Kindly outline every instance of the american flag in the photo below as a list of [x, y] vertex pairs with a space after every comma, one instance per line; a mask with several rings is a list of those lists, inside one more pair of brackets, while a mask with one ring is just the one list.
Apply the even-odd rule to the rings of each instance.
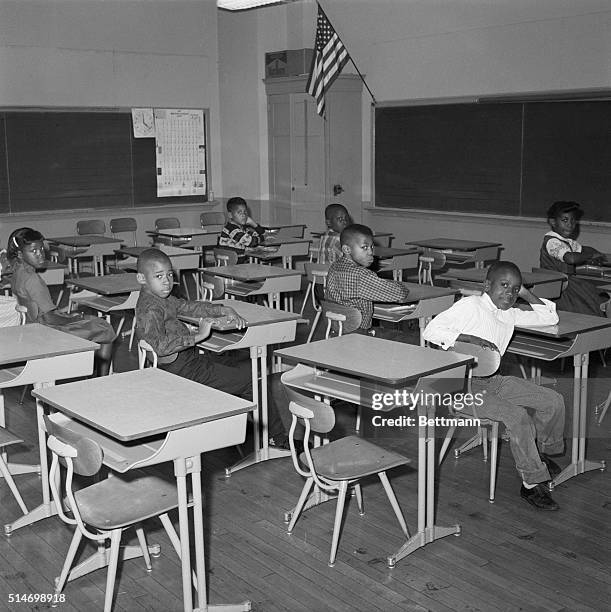
[[319, 4], [318, 9], [317, 25], [314, 56], [311, 70], [306, 88], [306, 91], [316, 99], [318, 115], [324, 116], [325, 108], [325, 94], [340, 73], [344, 65], [349, 61], [350, 56]]

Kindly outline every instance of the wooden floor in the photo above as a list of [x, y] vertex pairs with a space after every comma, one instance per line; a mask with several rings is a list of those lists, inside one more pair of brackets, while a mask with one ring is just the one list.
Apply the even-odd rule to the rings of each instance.
[[[303, 483], [288, 459], [270, 461], [224, 477], [223, 467], [239, 459], [235, 448], [204, 455], [205, 528], [210, 603], [227, 603], [250, 599], [258, 612], [341, 611], [490, 611], [499, 610], [558, 611], [608, 610], [611, 606], [611, 487], [608, 472], [593, 471], [569, 480], [553, 491], [561, 511], [549, 513], [535, 510], [519, 498], [520, 485], [507, 443], [501, 445], [496, 504], [487, 502], [488, 469], [479, 448], [455, 461], [451, 452], [438, 473], [437, 523], [461, 525], [461, 534], [436, 541], [399, 562], [394, 569], [387, 569], [385, 557], [399, 548], [403, 538], [379, 481], [373, 480], [364, 487], [365, 516], [359, 517], [354, 500], [349, 500], [335, 568], [327, 567], [335, 504], [329, 503], [310, 510], [298, 521], [293, 535], [287, 535], [283, 515], [295, 504]], [[41, 604], [8, 604], [8, 594], [50, 593], [68, 547], [71, 531], [55, 516], [0, 538], [0, 610], [41, 610], [49, 606]], [[120, 569], [115, 610], [181, 611], [180, 564], [158, 522], [147, 524], [148, 542], [160, 542], [163, 554], [153, 561], [153, 571], [147, 574], [140, 560], [126, 561]], [[409, 525], [415, 531], [417, 501], [416, 438], [408, 429], [375, 439], [413, 458], [413, 466], [391, 472], [391, 480]], [[9, 426], [27, 442], [17, 449], [15, 460], [36, 460], [34, 405], [29, 397], [22, 408], [18, 403], [20, 388], [6, 392]], [[103, 609], [105, 571], [101, 570], [65, 586], [66, 602], [57, 609], [84, 611]], [[588, 457], [610, 459], [611, 413], [600, 428], [590, 416]], [[597, 355], [592, 356], [592, 369], [597, 377], [590, 385], [591, 406], [602, 399], [610, 389], [611, 367], [603, 368]], [[0, 524], [19, 516], [19, 509], [5, 483], [0, 481]], [[570, 363], [562, 374], [556, 366], [543, 373], [557, 379], [556, 388], [564, 393], [568, 407], [573, 399]], [[39, 478], [27, 474], [16, 478], [28, 506], [39, 501]], [[136, 367], [136, 355], [127, 353], [125, 340], [119, 349], [118, 370]], [[351, 427], [353, 415], [342, 415], [338, 435]], [[564, 466], [568, 456], [558, 460]]]

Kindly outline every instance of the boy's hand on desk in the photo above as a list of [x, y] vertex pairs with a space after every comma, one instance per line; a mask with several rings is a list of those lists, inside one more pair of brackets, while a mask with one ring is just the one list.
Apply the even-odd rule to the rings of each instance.
[[221, 314], [225, 317], [227, 317], [228, 322], [233, 322], [238, 329], [241, 329], [247, 326], [247, 321], [240, 316], [233, 308], [225, 306], [221, 307]]
[[205, 340], [211, 334], [212, 324], [214, 319], [210, 318], [200, 318], [198, 328], [198, 332], [196, 335], [196, 343]]

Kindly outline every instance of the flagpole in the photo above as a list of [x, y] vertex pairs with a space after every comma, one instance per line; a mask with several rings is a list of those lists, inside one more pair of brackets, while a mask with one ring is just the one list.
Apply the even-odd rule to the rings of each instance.
[[[362, 81], [370, 95], [372, 99], [374, 105], [378, 105], [375, 97], [357, 66], [353, 59], [352, 54], [349, 54], [350, 61], [351, 61], [358, 75]], [[317, 4], [319, 8], [324, 15], [327, 20], [331, 23], [326, 13], [318, 1], [317, 0]]]

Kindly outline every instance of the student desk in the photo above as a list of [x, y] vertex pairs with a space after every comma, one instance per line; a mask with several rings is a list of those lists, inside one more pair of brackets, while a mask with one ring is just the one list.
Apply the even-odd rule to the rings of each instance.
[[395, 248], [380, 246], [376, 246], [374, 250], [374, 256], [378, 261], [379, 271], [392, 270], [394, 280], [401, 281], [403, 277], [402, 272], [405, 269], [418, 268], [419, 250], [415, 247]]
[[[561, 293], [563, 284], [566, 280], [566, 276], [554, 271], [539, 271], [535, 272], [521, 271], [523, 285], [539, 297], [554, 299], [559, 297]], [[455, 269], [447, 272], [443, 275], [437, 277], [437, 280], [444, 280], [448, 282], [450, 287], [457, 289], [462, 293], [471, 294], [475, 291], [479, 293], [483, 292], [483, 282], [485, 281], [488, 269], [486, 268], [472, 268], [463, 270]]]
[[[78, 274], [78, 259], [92, 257], [94, 262], [94, 272], [95, 276], [104, 274], [103, 258], [114, 254], [114, 250], [123, 240], [117, 238], [99, 235], [76, 235], [63, 237], [47, 238], [48, 242], [72, 249], [74, 254], [70, 256], [70, 251], [67, 252], [68, 262], [68, 269], [70, 273]], [[83, 252], [77, 252], [84, 248], [88, 249]]]
[[571, 463], [552, 481], [551, 486], [559, 484], [572, 477], [590, 470], [605, 468], [605, 461], [589, 461], [585, 459], [586, 429], [588, 408], [587, 401], [587, 392], [589, 352], [611, 347], [611, 319], [562, 311], [558, 311], [560, 321], [557, 325], [534, 328], [519, 326], [507, 350], [512, 353], [537, 360], [549, 361], [573, 355], [574, 373], [574, 386]]
[[[284, 373], [282, 378], [285, 384], [323, 396], [341, 399], [360, 405], [371, 405], [372, 394], [407, 389], [415, 394], [456, 392], [463, 389], [468, 365], [473, 362], [473, 357], [451, 352], [444, 352], [357, 334], [349, 334], [342, 336], [278, 350], [274, 353], [288, 362], [299, 364], [293, 369]], [[460, 533], [460, 526], [442, 527], [435, 524], [435, 475], [437, 460], [435, 449], [435, 403], [431, 402], [417, 402], [417, 417], [427, 417], [425, 425], [414, 425], [418, 436], [418, 530], [395, 554], [388, 557], [389, 567], [412, 552], [439, 538]], [[306, 503], [304, 509], [327, 501], [326, 496], [316, 495]]]
[[[40, 324], [35, 323], [26, 325], [0, 328], [0, 389], [31, 384], [38, 390], [49, 385], [54, 385], [57, 380], [89, 375], [93, 372], [94, 351], [99, 348], [98, 344]], [[43, 425], [43, 406], [37, 399], [36, 406], [37, 413], [40, 465], [17, 469], [15, 473], [35, 471], [41, 473], [42, 489], [42, 504], [32, 510], [12, 523], [5, 524], [4, 528], [7, 535], [19, 528], [55, 514], [56, 510], [50, 498], [46, 446]], [[0, 421], [4, 426], [4, 404], [0, 394]]]
[[[231, 307], [248, 323], [245, 330], [214, 331], [206, 341], [199, 343], [198, 347], [217, 353], [245, 348], [249, 348], [251, 356], [253, 401], [258, 405], [258, 410], [253, 413], [254, 433], [254, 454], [230, 468], [226, 468], [226, 475], [265, 460], [288, 456], [289, 451], [269, 447], [268, 414], [267, 359], [269, 345], [295, 341], [297, 320], [301, 318], [299, 314], [272, 309], [242, 301], [230, 300], [220, 300], [212, 303]], [[181, 320], [197, 325], [199, 321], [198, 317], [179, 316]]]
[[[105, 314], [110, 323], [110, 313], [114, 311], [125, 311], [135, 309], [141, 286], [136, 277], [136, 273], [126, 273], [124, 274], [113, 274], [96, 277], [87, 277], [69, 280], [68, 284], [82, 289], [85, 291], [70, 296], [70, 306], [73, 302], [80, 305], [84, 305]], [[125, 317], [123, 316], [116, 331], [118, 336], [121, 332]]]
[[283, 267], [290, 269], [293, 267], [293, 257], [308, 256], [311, 241], [307, 239], [295, 238], [285, 238], [273, 236], [269, 238], [266, 238], [262, 246], [267, 247], [278, 247], [274, 252], [264, 251], [258, 254], [256, 248], [247, 255], [259, 261], [270, 261], [274, 259], [281, 258]]
[[[374, 241], [376, 249], [382, 247], [386, 248], [390, 248], [393, 237], [394, 239], [394, 234], [387, 232], [377, 232], [373, 232]], [[322, 231], [311, 231], [310, 234], [313, 238], [319, 238], [323, 236], [326, 232], [326, 230]]]
[[[156, 368], [148, 368], [67, 384], [34, 392], [37, 398], [61, 412], [50, 418], [98, 442], [104, 451], [104, 465], [122, 474], [132, 469], [172, 461], [178, 489], [180, 541], [184, 611], [193, 610], [190, 542], [187, 491], [187, 477], [191, 476], [193, 507], [195, 561], [199, 610], [250, 610], [250, 602], [232, 606], [207, 606], [201, 476], [201, 453], [241, 443], [245, 440], [246, 413], [252, 409], [252, 403]], [[105, 566], [108, 562], [106, 552], [98, 552], [78, 566], [76, 575], [81, 575]], [[129, 550], [122, 558], [127, 559], [139, 554]]]
[[495, 242], [488, 242], [442, 238], [433, 238], [435, 239], [419, 240], [410, 241], [405, 244], [420, 246], [423, 250], [431, 249], [440, 251], [446, 255], [446, 261], [458, 264], [469, 263], [474, 263], [476, 268], [482, 268], [486, 261], [498, 259], [500, 247], [503, 243]]
[[266, 234], [278, 238], [303, 238], [305, 229], [307, 226], [304, 224], [295, 224], [291, 225], [277, 225], [266, 227]]
[[420, 334], [420, 345], [424, 346], [422, 335], [423, 330], [434, 316], [446, 310], [452, 306], [457, 291], [452, 288], [445, 288], [414, 283], [404, 283], [409, 290], [408, 300], [404, 303], [374, 303], [374, 309], [373, 318], [394, 323], [417, 318], [419, 322]]
[[220, 231], [209, 231], [203, 228], [180, 227], [176, 228], [153, 230], [147, 230], [147, 234], [151, 235], [154, 238], [158, 236], [179, 240], [187, 240], [189, 244], [182, 244], [183, 247], [193, 248], [200, 251], [207, 247], [212, 247], [217, 245], [218, 238], [220, 235]]
[[235, 265], [207, 267], [200, 269], [204, 272], [224, 279], [226, 292], [233, 296], [246, 297], [258, 295], [267, 295], [269, 305], [274, 308], [280, 309], [280, 295], [284, 292], [300, 291], [301, 285], [301, 272], [295, 270], [259, 264], [233, 264]]

